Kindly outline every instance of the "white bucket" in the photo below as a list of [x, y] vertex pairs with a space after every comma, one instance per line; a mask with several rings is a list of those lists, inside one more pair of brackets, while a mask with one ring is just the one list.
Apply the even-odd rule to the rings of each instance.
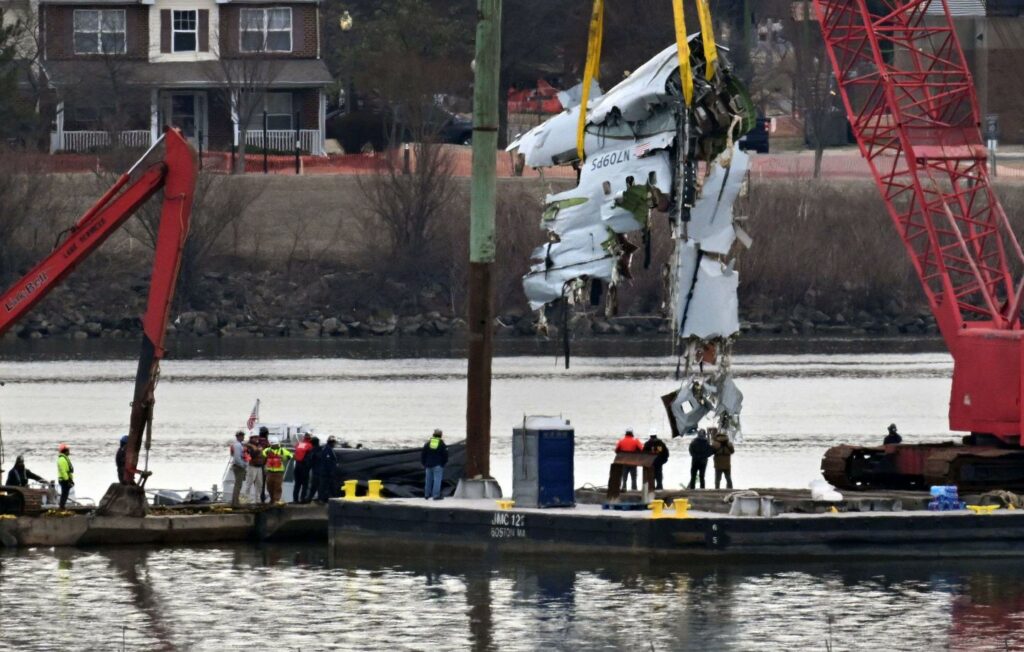
[[735, 516], [758, 516], [760, 512], [760, 496], [734, 496], [731, 506], [729, 514]]

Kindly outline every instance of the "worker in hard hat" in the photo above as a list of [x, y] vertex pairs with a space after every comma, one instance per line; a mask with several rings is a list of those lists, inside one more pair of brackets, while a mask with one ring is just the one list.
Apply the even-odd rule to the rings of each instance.
[[[632, 428], [628, 428], [623, 436], [618, 442], [615, 449], [615, 453], [636, 453], [643, 452], [643, 445], [634, 435]], [[627, 478], [631, 480], [632, 491], [637, 491], [637, 467], [631, 465], [625, 467], [623, 471], [621, 489], [625, 491], [627, 483]]]
[[431, 437], [424, 445], [421, 451], [421, 463], [424, 468], [425, 475], [424, 484], [424, 499], [443, 500], [442, 490], [444, 469], [448, 462], [448, 454], [447, 447], [443, 439], [443, 432], [439, 429], [435, 429]]
[[71, 489], [74, 485], [74, 468], [70, 458], [70, 449], [68, 445], [63, 443], [58, 446], [57, 471], [58, 481], [61, 488], [61, 493], [59, 501], [59, 505], [60, 509], [64, 509]]
[[23, 456], [18, 455], [13, 466], [7, 475], [6, 486], [21, 487], [26, 487], [30, 479], [44, 483], [47, 481], [42, 477], [37, 475], [26, 468]]
[[282, 446], [279, 436], [270, 436], [269, 441], [269, 446], [263, 449], [262, 454], [266, 461], [265, 468], [267, 490], [270, 496], [270, 504], [276, 504], [281, 502], [283, 482], [287, 461], [294, 457], [293, 453]]
[[651, 468], [654, 474], [655, 490], [663, 490], [663, 467], [667, 463], [670, 454], [667, 444], [659, 438], [657, 432], [653, 430], [649, 433], [649, 438], [643, 445], [643, 452], [657, 455]]
[[902, 443], [902, 437], [897, 431], [897, 427], [895, 423], [893, 423], [888, 426], [886, 438], [884, 438], [883, 445], [893, 445]]
[[119, 447], [115, 455], [115, 462], [117, 473], [118, 482], [122, 484], [128, 484], [125, 474], [125, 461], [128, 439], [128, 435], [124, 435], [120, 438]]
[[729, 437], [728, 433], [714, 428], [709, 428], [709, 433], [711, 437], [711, 446], [714, 451], [715, 489], [720, 488], [720, 481], [724, 477], [726, 481], [726, 488], [733, 489], [733, 483], [731, 475], [731, 457], [735, 452], [735, 448]]

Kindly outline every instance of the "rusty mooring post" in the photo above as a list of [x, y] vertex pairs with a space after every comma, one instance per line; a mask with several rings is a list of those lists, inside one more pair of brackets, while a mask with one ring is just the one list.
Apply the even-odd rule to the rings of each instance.
[[498, 86], [500, 51], [501, 0], [478, 0], [478, 21], [476, 37], [474, 98], [473, 113], [470, 257], [468, 292], [468, 370], [466, 434], [467, 440], [466, 480], [490, 479], [491, 378], [493, 347], [493, 292], [492, 269], [495, 258], [495, 225], [496, 163], [498, 119]]

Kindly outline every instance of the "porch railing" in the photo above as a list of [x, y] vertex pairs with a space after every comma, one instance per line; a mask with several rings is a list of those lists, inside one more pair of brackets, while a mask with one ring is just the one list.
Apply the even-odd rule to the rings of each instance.
[[[61, 150], [78, 152], [110, 147], [111, 143], [111, 133], [106, 131], [64, 131], [59, 146]], [[120, 145], [124, 147], [139, 148], [149, 147], [152, 133], [148, 130], [129, 130], [127, 131], [117, 132], [117, 138]]]
[[[295, 130], [267, 130], [267, 148], [275, 151], [290, 152], [294, 151], [295, 143]], [[300, 150], [313, 155], [323, 155], [321, 143], [320, 131], [313, 129], [303, 129], [298, 131], [300, 146]], [[263, 133], [262, 129], [246, 130], [246, 145], [263, 148]]]

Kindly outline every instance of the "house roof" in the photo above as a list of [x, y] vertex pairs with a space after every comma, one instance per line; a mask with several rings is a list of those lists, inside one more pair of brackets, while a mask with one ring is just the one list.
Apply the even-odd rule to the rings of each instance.
[[[274, 59], [242, 62], [231, 61], [223, 64], [219, 61], [187, 62], [99, 61], [47, 61], [44, 65], [51, 84], [56, 88], [76, 86], [94, 80], [116, 80], [121, 84], [154, 88], [210, 88], [223, 87], [226, 74], [235, 80], [248, 79], [273, 88], [304, 87], [319, 87], [332, 83], [333, 79], [324, 62], [316, 59]], [[267, 66], [258, 74], [245, 68], [252, 65]]]

